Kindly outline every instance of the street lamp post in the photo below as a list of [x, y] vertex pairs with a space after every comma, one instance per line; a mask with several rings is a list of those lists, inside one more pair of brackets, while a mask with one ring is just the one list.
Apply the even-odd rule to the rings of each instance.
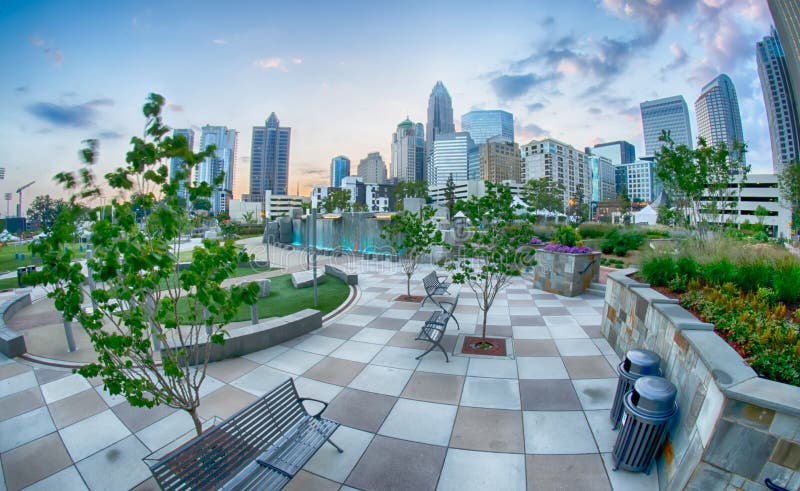
[[316, 236], [317, 230], [317, 212], [316, 208], [312, 208], [312, 221], [311, 225], [312, 229], [313, 255], [313, 268], [312, 272], [313, 278], [314, 305], [315, 309], [318, 305], [318, 296], [317, 273], [317, 240]]

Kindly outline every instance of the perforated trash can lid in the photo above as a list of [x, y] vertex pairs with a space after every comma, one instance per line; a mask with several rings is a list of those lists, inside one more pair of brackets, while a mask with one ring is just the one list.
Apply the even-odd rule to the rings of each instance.
[[643, 412], [650, 414], [667, 414], [673, 411], [677, 394], [677, 389], [672, 383], [662, 377], [650, 376], [646, 376], [638, 379], [634, 385], [634, 397], [633, 399], [635, 407]]
[[658, 354], [648, 350], [632, 349], [627, 352], [623, 366], [627, 372], [633, 375], [643, 376], [652, 375], [660, 375], [660, 358]]

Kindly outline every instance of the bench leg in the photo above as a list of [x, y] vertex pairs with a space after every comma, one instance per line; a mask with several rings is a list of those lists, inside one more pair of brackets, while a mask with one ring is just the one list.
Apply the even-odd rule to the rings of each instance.
[[329, 438], [327, 438], [326, 441], [334, 447], [338, 452], [339, 453], [343, 453], [343, 450], [337, 445]]
[[431, 352], [434, 348], [438, 346], [441, 349], [445, 356], [447, 364], [448, 362], [449, 364], [449, 359], [446, 350], [438, 343], [431, 342], [431, 346], [423, 353], [417, 357], [415, 359], [419, 360], [426, 355]]
[[457, 319], [456, 317], [451, 314], [450, 318], [451, 317], [455, 321], [457, 325], [457, 329], [460, 330], [460, 324]]

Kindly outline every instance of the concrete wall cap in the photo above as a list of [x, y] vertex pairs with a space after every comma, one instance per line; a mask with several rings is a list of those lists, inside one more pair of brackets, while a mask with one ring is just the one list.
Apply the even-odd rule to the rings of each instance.
[[726, 395], [733, 399], [788, 414], [800, 418], [800, 388], [786, 384], [756, 377], [747, 380], [722, 390]]
[[711, 372], [719, 387], [723, 389], [740, 383], [746, 380], [757, 377], [756, 373], [742, 358], [737, 352], [715, 333], [710, 331], [700, 331], [686, 330], [682, 334]]
[[715, 328], [713, 324], [700, 321], [688, 311], [675, 303], [654, 303], [652, 307], [663, 315], [679, 330], [698, 330], [711, 331]]

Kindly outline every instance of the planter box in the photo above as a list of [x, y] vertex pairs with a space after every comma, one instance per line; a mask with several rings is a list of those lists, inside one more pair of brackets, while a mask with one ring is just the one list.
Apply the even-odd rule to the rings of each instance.
[[600, 252], [573, 254], [549, 251], [538, 249], [535, 256], [537, 263], [534, 270], [533, 284], [534, 288], [561, 295], [571, 297], [583, 293], [592, 283], [599, 281], [600, 263]]

